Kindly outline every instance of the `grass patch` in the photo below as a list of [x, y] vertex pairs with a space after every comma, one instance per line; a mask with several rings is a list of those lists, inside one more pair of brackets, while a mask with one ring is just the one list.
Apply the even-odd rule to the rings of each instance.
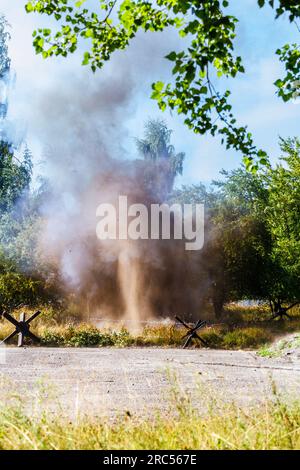
[[[79, 322], [77, 318], [69, 318], [63, 315], [64, 321], [59, 322], [59, 314], [51, 307], [42, 308], [43, 313], [33, 324], [32, 331], [41, 338], [42, 345], [46, 346], [83, 347], [125, 347], [134, 346], [157, 347], [180, 347], [182, 343], [182, 336], [186, 333], [185, 329], [169, 321], [147, 326], [139, 333], [130, 333], [124, 326], [119, 329], [105, 328], [100, 329], [91, 324]], [[260, 349], [260, 355], [267, 357], [276, 356], [277, 352], [272, 351], [268, 345], [282, 336], [300, 331], [300, 312], [298, 306], [291, 310], [292, 319], [283, 321], [269, 321], [270, 314], [266, 306], [252, 307], [244, 307], [229, 305], [226, 310], [222, 323], [215, 325], [209, 325], [200, 331], [201, 336], [205, 339], [210, 348], [231, 349]], [[0, 321], [0, 340], [4, 339], [14, 329], [7, 321]], [[33, 311], [25, 308], [27, 319]], [[194, 342], [194, 347], [203, 347], [200, 343]], [[15, 311], [14, 315], [18, 319], [20, 311]]]
[[246, 410], [234, 405], [211, 406], [205, 415], [201, 414], [193, 408], [188, 399], [177, 398], [176, 412], [160, 415], [156, 413], [151, 419], [133, 417], [128, 413], [114, 421], [106, 419], [85, 418], [74, 422], [45, 414], [35, 417], [25, 415], [20, 408], [0, 408], [0, 450], [44, 450], [48, 449], [67, 450], [89, 449], [94, 450], [132, 450], [145, 449], [149, 450], [170, 449], [186, 450], [191, 449], [209, 450], [214, 449], [230, 450], [239, 449], [247, 450], [288, 449], [292, 450], [300, 449], [300, 406], [299, 402], [286, 405], [277, 399], [262, 406]]
[[276, 342], [274, 345], [270, 346], [265, 346], [261, 348], [258, 352], [258, 354], [262, 357], [279, 357], [283, 355], [283, 354], [287, 354], [291, 353], [294, 349], [300, 349], [300, 334], [297, 334], [292, 337], [286, 338], [284, 338]]
[[238, 328], [232, 331], [228, 331], [224, 336], [223, 341], [224, 348], [229, 349], [237, 348], [240, 349], [247, 348], [256, 347], [261, 344], [271, 341], [272, 337], [271, 333], [264, 329], [257, 327], [247, 327], [242, 329]]
[[[105, 329], [99, 329], [92, 325], [86, 324], [77, 324], [79, 325], [39, 326], [32, 329], [35, 334], [41, 338], [41, 345], [53, 347], [128, 347], [132, 346], [141, 347], [181, 347], [183, 342], [182, 337], [187, 331], [173, 324], [164, 324], [152, 327], [146, 326], [140, 334], [132, 334], [125, 327], [119, 330]], [[236, 326], [232, 325], [208, 326], [200, 332], [201, 336], [207, 343], [210, 348], [227, 349], [235, 350], [240, 349], [252, 349], [265, 348], [265, 356], [268, 356], [266, 347], [278, 337], [288, 333], [300, 331], [300, 320], [295, 320], [279, 325], [275, 322], [266, 323], [250, 326], [245, 325]], [[9, 325], [0, 322], [0, 341], [12, 331]], [[201, 343], [195, 341], [192, 346], [198, 348], [203, 347]], [[294, 347], [299, 347], [300, 345], [295, 343]]]

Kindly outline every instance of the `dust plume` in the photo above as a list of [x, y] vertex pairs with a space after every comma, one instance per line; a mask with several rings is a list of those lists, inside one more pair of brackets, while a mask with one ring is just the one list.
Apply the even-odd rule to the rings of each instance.
[[163, 316], [172, 316], [177, 313], [196, 315], [204, 302], [207, 292], [208, 284], [202, 265], [202, 254], [185, 252], [183, 240], [99, 240], [96, 235], [96, 208], [102, 203], [117, 205], [119, 195], [127, 195], [129, 204], [142, 203], [148, 207], [153, 203], [164, 202], [170, 183], [170, 168], [165, 161], [153, 162], [132, 158], [126, 146], [129, 137], [124, 122], [130, 113], [134, 113], [136, 97], [151, 68], [145, 59], [155, 48], [152, 39], [143, 39], [138, 47], [124, 56], [119, 53], [114, 62], [94, 76], [89, 71], [82, 70], [69, 76], [63, 74], [54, 78], [54, 85], [32, 97], [30, 123], [39, 139], [47, 146], [45, 158], [45, 172], [51, 187], [42, 209], [45, 225], [40, 243], [43, 254], [57, 267], [58, 278], [68, 299], [91, 321], [95, 318], [114, 318], [125, 320], [135, 325], [140, 321]]

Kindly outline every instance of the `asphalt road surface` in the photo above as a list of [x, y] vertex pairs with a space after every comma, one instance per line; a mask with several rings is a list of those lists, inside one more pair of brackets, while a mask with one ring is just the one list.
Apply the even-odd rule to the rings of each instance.
[[91, 348], [7, 348], [0, 361], [0, 400], [2, 404], [23, 406], [29, 414], [39, 414], [42, 410], [62, 414], [74, 420], [83, 415], [98, 416], [114, 416], [128, 412], [134, 415], [153, 414], [157, 409], [164, 413], [174, 406], [170, 398], [175, 387], [175, 395], [188, 394], [196, 405], [205, 410], [212, 397], [221, 401], [235, 401], [247, 407], [272, 397], [272, 388], [275, 384], [278, 391], [285, 399], [299, 397], [300, 387], [300, 355], [285, 356], [279, 359], [269, 359], [258, 357], [254, 352], [195, 349], [185, 350], [177, 349], [131, 348], [126, 349], [106, 348], [95, 349]]

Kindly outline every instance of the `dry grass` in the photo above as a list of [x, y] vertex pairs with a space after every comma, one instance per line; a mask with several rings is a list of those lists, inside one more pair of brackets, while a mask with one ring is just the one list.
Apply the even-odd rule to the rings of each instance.
[[[171, 322], [163, 322], [159, 324], [146, 326], [140, 333], [130, 333], [124, 326], [118, 329], [106, 328], [97, 328], [91, 324], [79, 322], [75, 319], [63, 316], [64, 320], [60, 322], [60, 314], [51, 308], [43, 308], [43, 315], [35, 321], [32, 331], [40, 337], [44, 346], [102, 347], [109, 346], [125, 347], [132, 346], [165, 347], [178, 347], [182, 345], [182, 337], [187, 330]], [[292, 319], [283, 321], [270, 321], [270, 312], [266, 306], [256, 307], [245, 307], [230, 305], [226, 310], [222, 323], [209, 325], [201, 331], [201, 335], [211, 348], [230, 349], [251, 349], [262, 348], [288, 333], [295, 333], [300, 331], [300, 308], [296, 307], [291, 311]], [[0, 340], [4, 338], [12, 331], [13, 327], [7, 321], [0, 321]], [[33, 312], [29, 309], [25, 310], [28, 317]], [[15, 310], [14, 315], [18, 318], [20, 312]], [[200, 343], [195, 343], [194, 347], [202, 347]]]
[[216, 405], [213, 401], [206, 415], [201, 414], [192, 407], [188, 398], [181, 397], [177, 395], [169, 405], [173, 411], [162, 415], [156, 414], [151, 418], [137, 418], [126, 414], [113, 422], [107, 419], [96, 419], [86, 418], [74, 422], [45, 414], [38, 417], [27, 417], [20, 408], [10, 408], [0, 409], [0, 450], [24, 450], [63, 449], [74, 450], [81, 449], [104, 450], [145, 449], [149, 450], [166, 449], [232, 449], [264, 450], [269, 449], [300, 449], [300, 403], [286, 404], [277, 398], [262, 406], [246, 410], [233, 405]]

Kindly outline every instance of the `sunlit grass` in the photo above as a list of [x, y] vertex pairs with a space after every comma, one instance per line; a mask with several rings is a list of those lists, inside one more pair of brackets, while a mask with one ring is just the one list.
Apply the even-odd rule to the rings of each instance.
[[[104, 327], [98, 328], [94, 325], [78, 321], [78, 319], [70, 318], [66, 315], [60, 316], [52, 307], [42, 309], [43, 315], [33, 322], [32, 331], [40, 337], [44, 346], [85, 347], [127, 347], [132, 346], [165, 347], [180, 347], [183, 341], [182, 337], [187, 332], [184, 328], [170, 320], [148, 325], [138, 332], [131, 332], [123, 326]], [[250, 349], [265, 348], [274, 341], [286, 334], [300, 332], [300, 311], [298, 306], [289, 312], [292, 316], [291, 320], [279, 321], [270, 320], [270, 313], [266, 306], [252, 307], [243, 307], [235, 305], [229, 305], [221, 322], [216, 324], [212, 321], [203, 329], [199, 332], [210, 348], [231, 349]], [[0, 321], [0, 340], [6, 337], [14, 328], [6, 321]], [[27, 319], [33, 311], [25, 308]], [[194, 347], [202, 347], [201, 343], [193, 342]], [[20, 310], [13, 313], [18, 318]]]
[[290, 335], [285, 338], [285, 337], [278, 341], [272, 345], [266, 345], [261, 348], [257, 353], [262, 357], [278, 357], [282, 355], [282, 353], [288, 353], [295, 349], [300, 349], [300, 334], [296, 334], [294, 335]]
[[177, 398], [177, 403], [171, 403], [173, 412], [161, 414], [155, 413], [152, 418], [139, 418], [126, 413], [113, 421], [105, 418], [101, 419], [86, 418], [73, 421], [46, 414], [36, 417], [30, 417], [24, 414], [20, 408], [0, 408], [0, 449], [111, 449], [151, 449], [248, 449], [252, 450], [269, 449], [300, 449], [300, 403], [285, 404], [278, 398], [259, 407], [246, 410], [232, 404], [220, 406], [212, 403], [205, 415], [194, 409], [188, 399], [184, 400]]

